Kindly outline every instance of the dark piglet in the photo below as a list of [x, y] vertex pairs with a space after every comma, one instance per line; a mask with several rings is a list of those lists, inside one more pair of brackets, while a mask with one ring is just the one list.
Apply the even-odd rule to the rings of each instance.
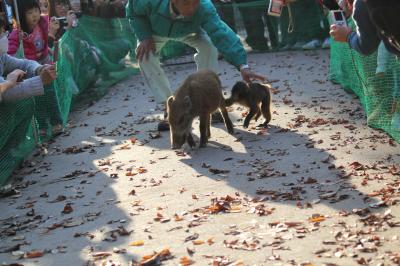
[[266, 127], [271, 119], [271, 99], [270, 86], [266, 84], [254, 83], [249, 84], [242, 81], [238, 81], [233, 87], [231, 93], [231, 97], [225, 100], [226, 106], [230, 106], [235, 103], [242, 105], [249, 108], [249, 112], [244, 121], [243, 127], [247, 128], [249, 125], [251, 119], [255, 116], [256, 122], [261, 115], [261, 114], [265, 117], [265, 122], [259, 126]]

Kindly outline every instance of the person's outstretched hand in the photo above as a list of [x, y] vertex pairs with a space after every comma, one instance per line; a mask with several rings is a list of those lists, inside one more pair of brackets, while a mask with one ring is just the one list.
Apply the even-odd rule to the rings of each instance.
[[244, 68], [240, 70], [242, 77], [243, 80], [249, 83], [255, 80], [266, 81], [266, 77], [260, 74], [258, 74], [254, 72], [249, 68]]
[[153, 38], [149, 38], [141, 41], [140, 42], [136, 50], [136, 57], [139, 62], [140, 62], [145, 58], [147, 61], [149, 58], [150, 53], [151, 53], [155, 54], [156, 50], [155, 44]]

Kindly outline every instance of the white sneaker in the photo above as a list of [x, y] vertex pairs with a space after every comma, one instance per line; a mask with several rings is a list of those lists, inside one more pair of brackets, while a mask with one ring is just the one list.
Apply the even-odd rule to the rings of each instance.
[[395, 112], [392, 117], [392, 119], [391, 124], [393, 129], [399, 131], [400, 131], [400, 112]]
[[322, 45], [322, 49], [329, 49], [330, 47], [330, 38], [329, 37], [325, 39]]
[[302, 47], [303, 50], [311, 50], [319, 48], [321, 45], [321, 41], [317, 40], [318, 39], [314, 39], [304, 45]]
[[301, 49], [302, 49], [302, 48], [306, 43], [302, 41], [299, 41], [295, 43], [292, 47], [292, 49], [296, 50]]

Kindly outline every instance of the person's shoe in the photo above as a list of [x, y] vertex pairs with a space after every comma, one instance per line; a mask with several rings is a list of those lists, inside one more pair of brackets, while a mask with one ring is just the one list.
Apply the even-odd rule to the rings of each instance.
[[292, 49], [292, 45], [288, 44], [286, 44], [286, 45], [278, 49], [281, 51], [286, 51]]
[[223, 123], [224, 121], [222, 116], [220, 112], [216, 112], [212, 114], [211, 121], [213, 123]]
[[303, 41], [299, 41], [297, 42], [293, 45], [292, 49], [297, 50], [299, 50], [303, 48], [303, 47], [306, 43]]
[[321, 41], [317, 39], [313, 39], [313, 40], [309, 42], [302, 46], [302, 49], [305, 50], [311, 50], [319, 48], [321, 45]]
[[395, 112], [392, 117], [391, 124], [393, 129], [399, 131], [400, 131], [400, 112]]
[[330, 38], [328, 38], [330, 37], [326, 38], [322, 44], [321, 48], [324, 49], [329, 49], [331, 45], [330, 42]]
[[163, 120], [165, 121], [160, 121], [157, 126], [157, 130], [160, 131], [168, 131], [170, 130], [170, 126], [168, 122], [168, 121]]

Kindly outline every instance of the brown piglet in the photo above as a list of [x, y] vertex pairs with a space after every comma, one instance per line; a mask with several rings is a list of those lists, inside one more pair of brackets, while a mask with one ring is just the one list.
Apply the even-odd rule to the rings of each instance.
[[177, 90], [174, 96], [168, 97], [167, 104], [168, 119], [170, 126], [170, 133], [172, 149], [179, 149], [187, 141], [191, 147], [196, 146], [191, 133], [193, 120], [198, 116], [200, 120], [200, 147], [205, 147], [211, 135], [210, 132], [211, 114], [218, 109], [223, 117], [225, 125], [229, 133], [233, 135], [233, 124], [229, 117], [226, 109], [225, 102], [222, 92], [222, 87], [218, 75], [209, 70], [200, 70], [193, 74], [189, 75], [183, 83]]

